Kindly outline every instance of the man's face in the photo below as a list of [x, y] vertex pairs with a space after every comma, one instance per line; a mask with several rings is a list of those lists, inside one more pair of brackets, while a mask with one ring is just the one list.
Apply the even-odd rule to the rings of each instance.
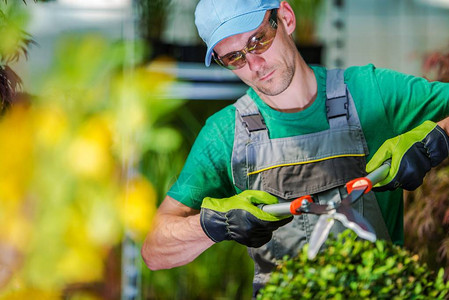
[[[292, 49], [292, 43], [285, 31], [282, 23], [279, 20], [276, 35], [270, 47], [263, 53], [259, 54], [245, 53], [246, 64], [241, 68], [233, 71], [241, 80], [259, 92], [268, 96], [275, 96], [280, 94], [290, 86], [295, 72], [294, 53]], [[267, 30], [269, 13], [268, 11], [264, 20], [258, 28], [252, 31], [232, 36], [221, 41], [215, 46], [214, 51], [220, 56], [224, 56], [229, 53], [243, 49], [247, 46], [250, 40]]]

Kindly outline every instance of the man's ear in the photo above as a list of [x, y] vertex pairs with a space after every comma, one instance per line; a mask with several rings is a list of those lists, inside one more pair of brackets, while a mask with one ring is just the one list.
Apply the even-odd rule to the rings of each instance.
[[278, 10], [278, 16], [279, 22], [283, 23], [285, 28], [288, 35], [292, 34], [296, 27], [296, 19], [295, 14], [292, 8], [288, 2], [284, 1], [282, 1]]

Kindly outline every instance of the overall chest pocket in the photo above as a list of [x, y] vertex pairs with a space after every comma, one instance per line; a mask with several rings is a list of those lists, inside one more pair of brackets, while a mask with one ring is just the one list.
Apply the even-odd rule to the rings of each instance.
[[276, 139], [250, 144], [246, 147], [248, 178], [248, 186], [253, 189], [261, 189], [287, 201], [304, 195], [318, 193], [344, 184], [350, 180], [365, 175], [365, 156], [367, 152], [362, 143], [360, 130], [349, 127], [344, 129], [328, 130], [317, 133], [288, 138]]
[[319, 193], [335, 187], [340, 186], [353, 179], [364, 175], [364, 157], [341, 157], [313, 163], [279, 167], [267, 170], [260, 174], [261, 177], [262, 189], [282, 199], [289, 200], [305, 195]]

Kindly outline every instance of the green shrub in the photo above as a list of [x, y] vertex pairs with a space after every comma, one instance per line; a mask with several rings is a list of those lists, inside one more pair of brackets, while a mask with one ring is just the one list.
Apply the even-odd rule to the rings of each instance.
[[292, 259], [286, 257], [273, 274], [269, 282], [257, 297], [258, 300], [267, 299], [273, 300], [278, 299], [376, 299], [380, 298], [391, 299], [443, 299], [449, 295], [449, 283], [444, 282], [442, 268], [437, 275], [430, 271], [427, 266], [420, 263], [417, 255], [412, 256], [409, 252], [400, 247], [384, 241], [371, 242], [362, 240], [356, 240], [356, 235], [351, 231], [347, 230], [336, 239], [331, 238], [326, 242], [327, 248], [311, 261], [307, 257], [307, 244], [298, 256]]

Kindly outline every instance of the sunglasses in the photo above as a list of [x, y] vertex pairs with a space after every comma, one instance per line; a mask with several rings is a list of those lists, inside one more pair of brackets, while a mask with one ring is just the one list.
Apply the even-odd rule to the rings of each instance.
[[275, 38], [278, 25], [277, 24], [277, 9], [272, 9], [268, 21], [263, 23], [262, 28], [249, 39], [245, 48], [239, 51], [231, 52], [223, 56], [219, 56], [214, 50], [213, 57], [217, 64], [228, 69], [233, 70], [239, 69], [245, 66], [247, 61], [246, 56], [247, 53], [256, 54], [261, 54], [268, 50], [272, 44]]

